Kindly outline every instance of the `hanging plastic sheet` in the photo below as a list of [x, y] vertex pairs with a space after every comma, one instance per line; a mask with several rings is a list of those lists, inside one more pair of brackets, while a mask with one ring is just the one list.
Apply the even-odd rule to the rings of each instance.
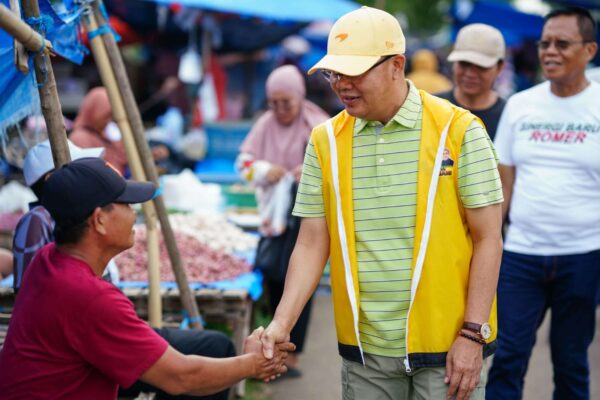
[[[5, 137], [6, 129], [10, 126], [14, 125], [27, 116], [38, 113], [40, 109], [39, 97], [36, 85], [34, 73], [24, 74], [18, 71], [14, 64], [13, 47], [13, 38], [5, 31], [0, 28], [0, 138]], [[8, 0], [0, 0], [2, 4], [7, 5]], [[30, 61], [30, 71], [32, 71], [32, 65]]]
[[[30, 58], [28, 74], [24, 74], [17, 70], [14, 64], [13, 49], [13, 38], [5, 31], [0, 28], [0, 137], [4, 137], [8, 127], [14, 125], [27, 116], [40, 113], [40, 102], [33, 69], [32, 59]], [[53, 8], [48, 0], [39, 0], [40, 13], [47, 39], [51, 41], [55, 52], [65, 58], [77, 64], [82, 63], [86, 50], [80, 43], [77, 36], [78, 21], [81, 10], [75, 9], [69, 11], [65, 10], [59, 16]], [[9, 0], [0, 0], [0, 3], [10, 8]]]
[[537, 40], [542, 31], [543, 23], [543, 19], [541, 16], [520, 12], [514, 8], [509, 4], [498, 3], [490, 1], [474, 0], [457, 0], [453, 2], [452, 15], [454, 17], [453, 34], [453, 41], [458, 30], [467, 24], [476, 23], [484, 23], [495, 27], [501, 31], [508, 46], [516, 45], [527, 39], [532, 40]]
[[297, 21], [335, 20], [343, 15], [360, 7], [360, 4], [350, 0], [306, 0], [293, 2], [277, 0], [262, 0], [258, 1], [254, 0], [146, 0], [162, 4], [178, 4], [183, 6], [221, 12], [227, 12], [276, 20]]

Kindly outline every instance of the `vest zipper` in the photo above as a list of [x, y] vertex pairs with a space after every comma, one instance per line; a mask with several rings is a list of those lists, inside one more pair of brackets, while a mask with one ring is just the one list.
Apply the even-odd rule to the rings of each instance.
[[431, 180], [428, 192], [425, 220], [416, 262], [412, 279], [410, 301], [407, 316], [405, 329], [406, 357], [404, 361], [406, 372], [410, 373], [412, 370], [410, 366], [409, 355], [409, 344], [408, 337], [410, 322], [410, 315], [412, 306], [415, 298], [423, 267], [427, 246], [429, 240], [432, 216], [439, 177], [444, 147], [448, 133], [454, 115], [454, 111], [441, 134], [440, 140], [436, 154]]
[[354, 331], [363, 366], [366, 365], [358, 328], [359, 310], [359, 302], [356, 296], [354, 288], [355, 288], [352, 273], [345, 230], [344, 217], [341, 205], [341, 200], [338, 169], [338, 161], [335, 135], [332, 123], [332, 118], [326, 121], [326, 127], [330, 148], [331, 176], [336, 202], [337, 226], [339, 234], [339, 238], [342, 251], [342, 261], [344, 268], [347, 291], [353, 318]]

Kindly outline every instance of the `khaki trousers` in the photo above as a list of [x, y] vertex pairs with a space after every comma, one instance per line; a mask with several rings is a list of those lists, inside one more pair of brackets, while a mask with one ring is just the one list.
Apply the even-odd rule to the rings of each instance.
[[[448, 387], [444, 382], [445, 372], [445, 367], [431, 368], [417, 368], [407, 374], [404, 364], [404, 358], [395, 358], [372, 355], [364, 353], [366, 365], [343, 359], [342, 370], [342, 390], [343, 400], [446, 400]], [[471, 400], [485, 400], [485, 388], [487, 376], [485, 362], [482, 369], [480, 382], [470, 397]]]

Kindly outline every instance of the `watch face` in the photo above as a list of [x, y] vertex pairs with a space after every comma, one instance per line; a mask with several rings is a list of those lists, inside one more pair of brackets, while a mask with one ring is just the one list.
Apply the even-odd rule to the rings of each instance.
[[485, 323], [481, 325], [481, 327], [480, 332], [482, 337], [486, 340], [490, 338], [492, 333], [490, 325], [487, 323]]

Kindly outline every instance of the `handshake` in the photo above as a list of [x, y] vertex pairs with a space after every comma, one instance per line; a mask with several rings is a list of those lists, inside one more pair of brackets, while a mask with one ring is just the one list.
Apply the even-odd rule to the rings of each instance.
[[275, 340], [270, 332], [272, 328], [270, 325], [266, 332], [262, 326], [253, 331], [252, 334], [245, 339], [243, 351], [244, 355], [252, 356], [254, 370], [250, 377], [268, 382], [274, 380], [287, 371], [285, 363], [289, 352], [293, 352], [297, 347], [289, 341], [289, 335], [281, 342]]

